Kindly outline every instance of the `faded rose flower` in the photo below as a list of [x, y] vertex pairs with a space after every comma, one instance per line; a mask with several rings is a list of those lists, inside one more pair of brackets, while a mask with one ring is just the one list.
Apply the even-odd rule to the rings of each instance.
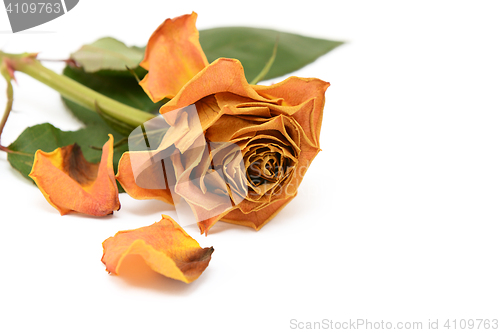
[[[329, 84], [319, 79], [292, 77], [271, 86], [251, 85], [246, 81], [241, 63], [235, 59], [221, 58], [208, 65], [198, 41], [198, 33], [195, 27], [196, 14], [192, 13], [163, 23], [151, 37], [143, 64], [150, 72], [140, 84], [155, 102], [166, 97], [173, 98], [161, 108], [160, 112], [171, 127], [156, 150], [152, 152], [132, 152], [124, 154], [120, 162], [118, 179], [127, 192], [137, 198], [154, 198], [173, 203], [173, 192], [186, 200], [197, 216], [201, 232], [207, 233], [211, 226], [219, 220], [253, 227], [258, 230], [296, 196], [298, 188], [310, 163], [319, 151], [319, 141], [325, 92]], [[167, 188], [145, 188], [136, 182], [137, 177], [133, 177], [132, 156], [145, 160], [155, 156], [149, 170], [158, 170], [160, 162], [176, 176], [174, 182], [161, 179], [158, 172], [147, 177], [149, 182], [168, 182]], [[189, 78], [183, 68], [179, 70], [172, 61], [163, 61], [172, 54], [180, 54], [177, 50], [185, 50], [179, 61], [197, 73]], [[196, 108], [196, 113], [186, 111], [193, 103]], [[230, 197], [231, 203], [224, 202], [223, 197]], [[172, 77], [177, 78], [176, 85], [172, 84]]]

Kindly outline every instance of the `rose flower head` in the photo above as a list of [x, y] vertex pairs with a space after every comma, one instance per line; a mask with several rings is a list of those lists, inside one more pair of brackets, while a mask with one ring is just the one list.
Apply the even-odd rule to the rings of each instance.
[[[271, 86], [251, 85], [247, 82], [241, 63], [235, 59], [220, 58], [209, 65], [199, 43], [195, 23], [197, 15], [193, 13], [165, 21], [153, 34], [148, 44], [142, 66], [150, 71], [140, 84], [154, 101], [171, 98], [160, 110], [165, 126], [154, 147], [145, 145], [145, 140], [140, 140], [139, 149], [123, 154], [117, 178], [128, 193], [138, 199], [153, 198], [174, 204], [178, 198], [184, 199], [193, 211], [201, 231], [206, 233], [219, 220], [254, 227], [257, 231], [293, 199], [309, 165], [320, 150], [319, 140], [326, 90], [330, 84], [319, 79], [292, 77]], [[137, 140], [137, 133], [131, 133], [129, 140]], [[146, 124], [140, 130], [151, 133]]]

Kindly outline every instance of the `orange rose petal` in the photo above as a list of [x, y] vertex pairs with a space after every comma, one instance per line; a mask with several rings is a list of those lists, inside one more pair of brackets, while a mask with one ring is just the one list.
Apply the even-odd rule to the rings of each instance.
[[[160, 200], [173, 205], [174, 204], [172, 196], [167, 185], [166, 185], [161, 189], [150, 189], [142, 187], [137, 184], [133, 174], [130, 156], [130, 152], [125, 152], [122, 156], [119, 162], [116, 178], [120, 183], [126, 192], [132, 197], [136, 199], [153, 199]], [[162, 173], [150, 171], [151, 172], [146, 171], [148, 177], [148, 181], [155, 182], [158, 184], [166, 183], [163, 178], [163, 172]], [[160, 175], [162, 176], [162, 180], [155, 180]], [[137, 154], [141, 152], [133, 152]], [[157, 164], [161, 166], [161, 162]]]
[[194, 11], [191, 15], [185, 15], [164, 21], [151, 36], [148, 42], [145, 53], [145, 59], [139, 64], [149, 72], [140, 83], [144, 90], [155, 103], [165, 98], [171, 98], [194, 76], [208, 64], [208, 62], [199, 42], [199, 33], [195, 26], [197, 15]]
[[118, 275], [121, 263], [128, 254], [135, 254], [140, 255], [153, 270], [165, 276], [185, 282], [189, 283], [197, 279], [209, 264], [213, 251], [213, 247], [209, 248], [201, 248], [196, 240], [192, 238], [172, 219], [168, 216], [162, 214], [162, 220], [151, 225], [133, 230], [123, 231], [118, 232], [115, 236], [107, 239], [103, 242], [103, 256], [101, 260], [106, 266], [107, 271]]
[[[201, 151], [192, 150], [183, 155], [174, 153], [171, 157], [174, 170], [177, 177], [177, 182], [175, 186], [175, 192], [183, 198], [190, 206], [197, 221], [201, 232], [207, 234], [209, 229], [223, 216], [225, 212], [232, 208], [231, 202], [228, 196], [218, 196], [213, 190], [209, 191], [204, 191], [193, 183], [199, 181], [203, 178], [192, 179], [193, 175], [192, 172], [195, 167], [199, 165], [203, 157], [207, 156]], [[212, 171], [207, 173], [203, 176], [207, 181], [214, 180], [211, 185], [215, 186], [222, 181], [222, 189], [227, 190], [225, 182], [221, 179], [219, 173]]]
[[103, 146], [101, 163], [90, 163], [86, 161], [78, 145], [71, 145], [59, 148], [52, 152], [47, 153], [40, 150], [36, 152], [32, 170], [29, 175], [35, 182], [49, 203], [57, 209], [61, 215], [74, 211], [96, 216], [105, 216], [120, 208], [117, 185], [114, 177], [113, 162], [113, 136], [109, 134], [109, 141]]
[[[195, 104], [200, 124], [203, 130], [205, 130], [215, 123], [222, 115], [222, 113], [214, 96], [208, 96], [196, 102]], [[163, 116], [168, 117], [168, 113]]]
[[326, 90], [330, 85], [329, 83], [316, 78], [304, 78], [292, 76], [278, 83], [269, 86], [259, 85], [252, 85], [252, 88], [262, 96], [270, 99], [279, 98], [283, 99], [287, 105], [298, 105], [312, 98], [324, 98], [324, 94]]
[[255, 230], [259, 230], [268, 222], [273, 218], [297, 195], [296, 191], [294, 195], [284, 200], [280, 200], [270, 204], [259, 210], [254, 210], [247, 214], [243, 213], [240, 209], [235, 209], [229, 212], [219, 220], [226, 222], [250, 227], [254, 228]]
[[279, 83], [269, 86], [253, 86], [254, 90], [261, 95], [268, 98], [284, 98], [284, 105], [296, 106], [305, 103], [314, 98], [314, 106], [301, 109], [293, 114], [293, 118], [297, 120], [308, 136], [314, 143], [319, 148], [319, 137], [321, 126], [322, 116], [325, 100], [325, 93], [330, 84], [319, 79], [313, 78], [308, 78], [290, 77]]
[[[250, 126], [254, 126], [263, 122], [259, 119], [253, 116], [252, 119], [247, 119], [240, 117], [235, 117], [228, 115], [223, 115], [217, 122], [206, 130], [205, 135], [208, 140], [214, 142], [230, 142], [235, 132], [241, 129], [246, 128]], [[269, 119], [264, 119], [265, 121]]]
[[276, 100], [270, 100], [261, 96], [253, 90], [246, 80], [243, 68], [240, 62], [235, 59], [219, 58], [203, 69], [186, 84], [173, 99], [161, 107], [160, 113], [164, 114], [170, 111], [185, 107], [198, 101], [207, 96], [223, 92], [229, 92], [238, 95], [250, 98], [257, 101], [276, 102]]
[[226, 211], [225, 213], [218, 215], [202, 221], [200, 221], [197, 223], [201, 234], [205, 234], [206, 237], [208, 234], [208, 232], [213, 226], [217, 222], [225, 215], [228, 213]]
[[283, 192], [287, 193], [295, 193], [298, 189], [298, 188], [304, 177], [312, 161], [316, 156], [321, 149], [308, 146], [310, 147], [304, 147], [303, 145], [303, 149], [301, 152], [301, 157], [298, 161], [297, 166], [296, 164], [295, 174], [291, 181], [287, 185]]

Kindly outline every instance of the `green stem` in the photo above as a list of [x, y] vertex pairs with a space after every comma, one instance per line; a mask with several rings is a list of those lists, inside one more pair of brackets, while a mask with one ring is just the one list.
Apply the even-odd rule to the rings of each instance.
[[41, 82], [57, 91], [66, 98], [97, 113], [97, 108], [104, 113], [129, 125], [136, 127], [155, 117], [152, 114], [142, 111], [121, 103], [97, 92], [65, 76], [56, 73], [45, 67], [36, 59], [36, 55], [32, 54], [8, 54], [0, 51], [0, 64], [4, 58], [14, 70], [22, 72]]
[[0, 138], [9, 116], [12, 109], [13, 101], [13, 89], [11, 81], [11, 78], [8, 71], [7, 65], [4, 63], [0, 62], [0, 74], [5, 78], [7, 85], [7, 101], [4, 113], [0, 122]]

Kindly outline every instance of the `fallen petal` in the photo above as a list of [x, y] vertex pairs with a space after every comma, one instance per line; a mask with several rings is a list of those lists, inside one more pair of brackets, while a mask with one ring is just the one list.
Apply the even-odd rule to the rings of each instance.
[[106, 270], [111, 273], [118, 275], [121, 263], [126, 256], [130, 254], [140, 255], [151, 269], [165, 276], [185, 282], [189, 283], [197, 279], [206, 268], [211, 260], [211, 255], [214, 251], [213, 247], [207, 248], [201, 248], [196, 240], [190, 237], [173, 219], [166, 215], [162, 215], [162, 220], [151, 225], [133, 230], [123, 231], [118, 232], [115, 236], [107, 239], [103, 242], [103, 256], [101, 260], [106, 266]]
[[47, 153], [40, 150], [36, 152], [32, 170], [29, 176], [33, 179], [49, 203], [53, 206], [63, 215], [73, 211], [96, 216], [106, 216], [121, 208], [118, 197], [118, 190], [114, 176], [113, 163], [113, 136], [109, 134], [109, 141], [103, 146], [101, 163], [90, 163], [86, 161], [79, 146], [75, 144], [59, 148], [52, 152]]

